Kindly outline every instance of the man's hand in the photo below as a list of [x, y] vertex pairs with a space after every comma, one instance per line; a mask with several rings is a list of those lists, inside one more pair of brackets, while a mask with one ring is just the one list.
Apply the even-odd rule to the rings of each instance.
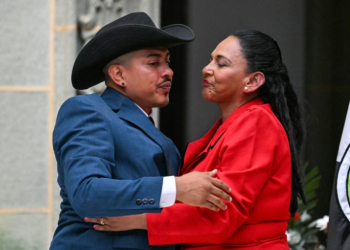
[[213, 170], [212, 172], [192, 172], [179, 177], [175, 177], [176, 185], [176, 200], [180, 201], [189, 205], [208, 208], [214, 211], [219, 211], [219, 209], [225, 210], [227, 207], [221, 199], [228, 201], [230, 201], [233, 199], [227, 194], [230, 192], [230, 188], [226, 184], [220, 180], [213, 178], [216, 174], [217, 170]]

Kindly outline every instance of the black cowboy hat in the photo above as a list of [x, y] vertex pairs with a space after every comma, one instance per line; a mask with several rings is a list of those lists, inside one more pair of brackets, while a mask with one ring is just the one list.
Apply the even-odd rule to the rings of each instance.
[[82, 48], [75, 61], [72, 72], [72, 83], [74, 88], [79, 89], [86, 89], [99, 83], [104, 81], [103, 67], [112, 60], [124, 54], [140, 49], [152, 47], [163, 46], [167, 48], [192, 41], [195, 37], [193, 31], [187, 26], [179, 24], [174, 24], [158, 29], [150, 18], [146, 13], [137, 12], [129, 14], [110, 23], [101, 28], [93, 38]]

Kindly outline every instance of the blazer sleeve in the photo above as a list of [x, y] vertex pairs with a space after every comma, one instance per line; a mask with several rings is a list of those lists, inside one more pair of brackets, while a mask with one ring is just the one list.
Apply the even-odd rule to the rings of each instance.
[[[162, 177], [146, 177], [133, 180], [124, 180], [112, 179], [112, 172], [115, 165], [115, 152], [110, 126], [100, 112], [97, 111], [91, 101], [80, 98], [71, 98], [62, 105], [58, 115], [53, 135], [53, 145], [58, 165], [58, 181], [61, 187], [61, 194], [66, 195], [70, 203], [78, 215], [82, 217], [100, 217], [128, 215], [148, 212], [152, 213], [162, 211], [159, 207], [159, 202], [163, 179]], [[136, 204], [136, 200], [144, 198], [155, 200], [154, 204], [146, 203]], [[126, 168], [129, 166], [116, 166]]]
[[218, 168], [218, 178], [228, 184], [231, 188], [232, 202], [226, 202], [228, 209], [215, 212], [208, 209], [195, 207], [180, 203], [176, 203], [173, 207], [164, 208], [161, 214], [147, 214], [148, 236], [151, 245], [186, 243], [200, 243], [217, 244], [221, 243], [231, 235], [245, 222], [249, 215], [249, 210], [254, 207], [256, 199], [270, 175], [274, 160], [275, 151], [278, 145], [277, 138], [281, 132], [275, 130], [271, 123], [271, 119], [268, 114], [261, 110], [248, 111], [241, 115], [237, 119], [226, 132], [218, 155], [220, 162], [218, 166], [207, 166], [211, 169]]

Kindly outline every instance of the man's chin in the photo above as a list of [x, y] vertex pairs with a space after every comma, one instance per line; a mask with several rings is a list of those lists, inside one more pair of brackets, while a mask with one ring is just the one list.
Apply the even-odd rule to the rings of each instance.
[[169, 103], [169, 99], [166, 100], [162, 102], [157, 103], [156, 106], [153, 107], [161, 108], [167, 106]]

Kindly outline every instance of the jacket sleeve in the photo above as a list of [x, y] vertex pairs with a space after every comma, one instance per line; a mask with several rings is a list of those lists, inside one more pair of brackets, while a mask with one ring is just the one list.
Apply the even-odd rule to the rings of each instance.
[[[71, 98], [62, 105], [58, 115], [53, 135], [53, 145], [57, 161], [59, 174], [58, 181], [61, 187], [61, 194], [66, 195], [70, 203], [77, 214], [82, 217], [100, 217], [128, 215], [148, 212], [152, 213], [162, 211], [159, 207], [159, 202], [163, 179], [162, 177], [146, 177], [133, 180], [124, 180], [112, 179], [112, 172], [114, 167], [121, 167], [126, 168], [129, 166], [115, 166], [115, 153], [112, 134], [109, 125], [104, 117], [95, 108], [91, 100], [80, 98]], [[154, 199], [154, 204], [146, 203], [137, 204], [136, 201], [143, 198]]]
[[147, 214], [148, 236], [151, 245], [186, 243], [199, 243], [218, 244], [223, 242], [231, 235], [245, 222], [249, 215], [249, 210], [254, 207], [256, 199], [268, 178], [272, 170], [275, 152], [278, 142], [277, 137], [280, 131], [274, 131], [274, 127], [271, 124], [271, 118], [261, 110], [246, 111], [234, 122], [226, 132], [218, 155], [219, 159], [219, 166], [207, 166], [209, 170], [218, 168], [218, 178], [228, 184], [231, 188], [232, 202], [227, 203], [227, 209], [215, 212], [208, 209], [195, 207], [180, 203], [176, 203], [173, 207], [164, 208], [161, 214]]

